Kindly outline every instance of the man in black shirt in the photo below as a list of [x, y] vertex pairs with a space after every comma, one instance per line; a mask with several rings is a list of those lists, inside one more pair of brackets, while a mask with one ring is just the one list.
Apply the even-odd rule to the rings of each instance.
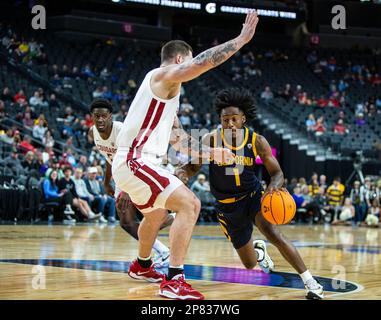
[[95, 215], [91, 214], [91, 209], [88, 204], [85, 200], [80, 199], [76, 191], [75, 185], [72, 179], [71, 180], [72, 173], [72, 169], [69, 167], [65, 167], [64, 170], [64, 177], [59, 180], [57, 184], [59, 191], [69, 192], [73, 200], [72, 201], [72, 205], [76, 208], [89, 220], [99, 218], [99, 214]]

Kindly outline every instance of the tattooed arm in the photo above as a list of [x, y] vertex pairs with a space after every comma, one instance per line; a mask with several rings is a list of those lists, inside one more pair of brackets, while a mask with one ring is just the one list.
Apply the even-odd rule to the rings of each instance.
[[191, 163], [201, 163], [205, 160], [214, 159], [216, 162], [231, 161], [235, 156], [230, 149], [224, 148], [212, 148], [210, 141], [211, 134], [207, 134], [203, 136], [201, 144], [198, 136], [194, 137], [190, 135], [184, 130], [180, 121], [176, 115], [173, 126], [170, 139], [170, 143], [173, 148], [177, 151], [181, 153], [189, 156], [193, 159]]
[[266, 169], [271, 177], [271, 180], [267, 189], [266, 192], [272, 192], [283, 187], [284, 182], [284, 178], [283, 173], [278, 162], [274, 156], [272, 155], [272, 151], [270, 146], [267, 140], [261, 135], [257, 135], [256, 141], [255, 142], [255, 146], [258, 154], [263, 162]]
[[227, 42], [209, 49], [201, 53], [189, 61], [179, 64], [172, 64], [163, 68], [154, 75], [154, 81], [162, 81], [168, 84], [174, 84], [189, 81], [196, 78], [211, 69], [216, 67], [226, 61], [252, 39], [259, 19], [255, 11], [250, 11], [247, 15], [240, 34], [239, 36]]
[[[185, 164], [178, 168], [188, 177], [188, 179], [196, 174], [201, 168], [203, 164], [202, 159], [200, 158], [192, 158], [189, 162]], [[213, 141], [214, 137], [213, 133], [209, 133], [205, 135], [204, 135], [202, 139], [202, 145], [207, 147], [210, 148], [214, 145]]]

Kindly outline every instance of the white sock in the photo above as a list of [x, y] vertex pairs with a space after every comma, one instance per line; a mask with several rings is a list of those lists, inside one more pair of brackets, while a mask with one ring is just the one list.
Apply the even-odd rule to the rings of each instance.
[[156, 239], [153, 245], [153, 251], [154, 249], [156, 253], [161, 254], [162, 254], [169, 251], [169, 248], [163, 244], [163, 243]]
[[304, 273], [300, 274], [300, 276], [302, 279], [305, 285], [310, 279], [314, 279], [313, 278], [309, 270], [306, 270]]
[[184, 271], [184, 265], [174, 266], [170, 265], [169, 268], [183, 269]]
[[151, 259], [151, 255], [147, 256], [149, 257], [143, 258], [139, 256], [138, 255], [138, 259], [145, 261], [147, 261]]
[[257, 254], [257, 261], [260, 262], [264, 259], [264, 250], [259, 248], [255, 248], [255, 250]]

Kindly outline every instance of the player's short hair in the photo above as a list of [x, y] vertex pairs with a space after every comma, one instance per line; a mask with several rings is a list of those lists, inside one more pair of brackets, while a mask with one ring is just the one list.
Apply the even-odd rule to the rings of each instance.
[[101, 108], [108, 109], [111, 114], [113, 112], [113, 108], [111, 102], [105, 99], [95, 99], [90, 105], [90, 112], [93, 113], [94, 109], [99, 108]]
[[214, 105], [217, 112], [219, 116], [220, 116], [223, 109], [229, 107], [236, 107], [241, 110], [244, 114], [247, 120], [254, 120], [256, 116], [256, 111], [257, 111], [255, 98], [249, 90], [242, 88], [233, 87], [231, 88], [224, 89], [218, 92], [215, 98]]
[[191, 46], [184, 41], [180, 40], [173, 40], [168, 42], [162, 47], [161, 52], [161, 62], [167, 61], [172, 59], [176, 57], [178, 54], [186, 56], [190, 53], [193, 53], [193, 50]]

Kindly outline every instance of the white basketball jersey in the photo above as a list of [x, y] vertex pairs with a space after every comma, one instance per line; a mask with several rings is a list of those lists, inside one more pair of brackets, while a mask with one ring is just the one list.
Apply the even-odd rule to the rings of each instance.
[[127, 159], [147, 158], [155, 162], [160, 163], [162, 158], [167, 152], [171, 131], [176, 114], [179, 107], [179, 101], [180, 93], [170, 100], [161, 99], [154, 94], [151, 89], [150, 82], [152, 75], [157, 69], [154, 69], [146, 75], [131, 105], [121, 131], [117, 139], [118, 150], [127, 151]]
[[123, 123], [118, 121], [113, 121], [113, 125], [111, 133], [108, 139], [106, 140], [102, 139], [95, 125], [93, 125], [93, 129], [94, 141], [95, 145], [100, 153], [104, 156], [109, 164], [112, 165], [113, 158], [117, 151], [117, 145], [116, 143], [117, 137], [121, 130], [123, 126]]

